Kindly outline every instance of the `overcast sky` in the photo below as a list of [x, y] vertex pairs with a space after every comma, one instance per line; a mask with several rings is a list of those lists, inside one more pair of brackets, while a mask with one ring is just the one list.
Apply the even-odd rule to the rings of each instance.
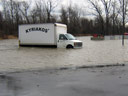
[[[78, 7], [79, 8], [80, 8], [87, 13], [84, 14], [88, 13], [85, 11], [89, 11], [88, 10], [89, 5], [87, 1], [89, 0], [55, 0], [56, 1], [60, 1], [57, 7], [54, 11], [57, 13], [60, 13], [60, 9], [62, 5], [66, 7], [70, 5], [70, 4], [73, 5], [77, 5]], [[38, 0], [15, 0], [18, 1], [32, 1], [33, 3], [32, 4], [33, 7], [35, 3], [33, 2], [36, 1]], [[0, 1], [0, 10], [2, 10], [1, 1], [1, 0]], [[54, 0], [53, 0], [53, 1], [54, 1]]]
[[[84, 7], [84, 6], [88, 5], [87, 2], [87, 0], [60, 0], [60, 2], [59, 6], [60, 5], [68, 6], [70, 3], [74, 5], [74, 4], [80, 6], [80, 7]], [[36, 0], [17, 0], [20, 1], [38, 1]], [[0, 1], [0, 10], [2, 8], [1, 4], [1, 0]], [[59, 0], [58, 0], [58, 1], [59, 1]]]

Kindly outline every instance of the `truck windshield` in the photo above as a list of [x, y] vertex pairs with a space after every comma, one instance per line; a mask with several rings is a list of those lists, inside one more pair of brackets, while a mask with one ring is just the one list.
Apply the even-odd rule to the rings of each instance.
[[65, 35], [68, 39], [69, 40], [76, 40], [76, 39], [73, 35], [69, 34], [65, 34]]

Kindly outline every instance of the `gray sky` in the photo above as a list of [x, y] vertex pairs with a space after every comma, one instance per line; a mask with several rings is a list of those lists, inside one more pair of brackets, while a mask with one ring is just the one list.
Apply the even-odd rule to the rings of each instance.
[[83, 5], [83, 2], [87, 1], [85, 0], [62, 0], [62, 4], [65, 5], [69, 5], [70, 3], [79, 5]]
[[[60, 4], [61, 5], [68, 6], [70, 3], [73, 4], [83, 7], [84, 6], [88, 3], [85, 2], [88, 0], [59, 0], [61, 1]], [[36, 0], [17, 0], [20, 1], [38, 1]], [[1, 4], [1, 0], [0, 1], [0, 11], [2, 7]]]
[[[88, 11], [88, 9], [89, 5], [87, 1], [89, 0], [55, 0], [56, 1], [60, 1], [58, 6], [57, 7], [54, 11], [57, 13], [59, 13], [60, 9], [62, 5], [66, 7], [70, 5], [71, 4], [75, 6], [75, 5], [79, 6], [77, 7], [83, 10], [87, 13], [86, 11]], [[16, 0], [19, 1], [33, 1], [33, 2], [38, 0]], [[1, 0], [0, 1], [0, 11], [1, 9], [2, 11]], [[34, 6], [34, 3], [31, 4]], [[53, 0], [53, 1], [54, 1], [54, 0]]]

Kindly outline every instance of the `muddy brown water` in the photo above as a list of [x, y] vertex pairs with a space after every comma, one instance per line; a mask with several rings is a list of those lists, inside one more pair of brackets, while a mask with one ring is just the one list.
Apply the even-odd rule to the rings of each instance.
[[72, 67], [85, 65], [90, 66], [90, 65], [94, 65], [115, 64], [119, 64], [123, 63], [127, 64], [128, 62], [128, 41], [126, 38], [125, 41], [125, 46], [122, 46], [122, 41], [120, 40], [112, 40], [94, 41], [90, 40], [90, 37], [76, 37], [80, 40], [83, 41], [83, 48], [79, 49], [66, 49], [50, 48], [46, 48], [28, 47], [19, 47], [18, 45], [18, 41], [17, 39], [1, 40], [0, 41], [0, 71], [12, 71], [19, 70], [38, 69], [54, 68], [67, 67]]

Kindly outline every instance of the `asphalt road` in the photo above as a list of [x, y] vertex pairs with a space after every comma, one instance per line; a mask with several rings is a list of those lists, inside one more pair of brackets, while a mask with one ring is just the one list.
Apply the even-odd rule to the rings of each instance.
[[117, 66], [119, 67], [115, 67], [95, 68], [76, 69], [60, 70], [39, 70], [27, 71], [19, 72], [5, 73], [1, 73], [0, 78], [0, 96], [128, 96], [128, 66]]

